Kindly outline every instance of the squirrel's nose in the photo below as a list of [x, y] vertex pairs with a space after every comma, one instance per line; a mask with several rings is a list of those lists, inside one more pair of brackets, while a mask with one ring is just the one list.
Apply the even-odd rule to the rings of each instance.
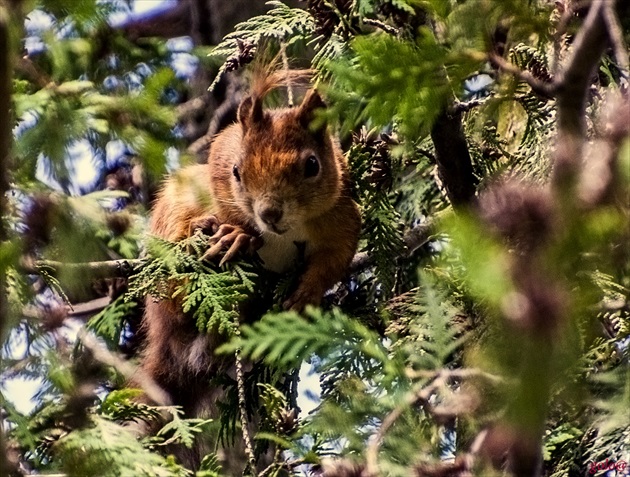
[[273, 207], [268, 207], [263, 209], [258, 213], [262, 221], [269, 225], [274, 225], [278, 223], [281, 219], [283, 215], [283, 212], [281, 208]]

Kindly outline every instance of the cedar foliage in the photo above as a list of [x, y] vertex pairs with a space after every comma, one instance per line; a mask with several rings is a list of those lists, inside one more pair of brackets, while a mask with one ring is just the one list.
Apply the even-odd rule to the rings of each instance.
[[[588, 14], [581, 1], [415, 0], [306, 1], [297, 9], [273, 0], [267, 13], [240, 24], [206, 57], [203, 48], [190, 51], [215, 75], [211, 89], [236, 76], [261, 50], [285, 48], [291, 61], [309, 61], [329, 105], [324, 119], [341, 134], [364, 224], [360, 247], [371, 259], [328, 295], [321, 309], [308, 309], [303, 316], [279, 309], [296, 278], [271, 276], [250, 259], [223, 268], [201, 261], [207, 238], [200, 233], [176, 245], [145, 236], [149, 185], [174, 164], [190, 160], [177, 125], [177, 105], [194, 90], [189, 79], [175, 75], [170, 67], [177, 53], [162, 38], [131, 40], [107, 23], [112, 13], [129, 11], [124, 1], [35, 0], [10, 10], [13, 37], [28, 38], [31, 46], [24, 58], [15, 47], [11, 125], [0, 125], [13, 133], [8, 210], [1, 217], [10, 239], [0, 244], [0, 266], [7, 278], [7, 316], [3, 316], [2, 383], [18, 379], [37, 384], [33, 409], [23, 412], [9, 384], [0, 386], [3, 440], [0, 457], [13, 475], [61, 471], [70, 476], [224, 476], [234, 472], [219, 450], [240, 439], [236, 383], [226, 373], [211, 383], [227, 389], [218, 420], [183, 416], [180, 408], [138, 404], [121, 368], [102, 361], [75, 334], [82, 326], [102, 339], [102, 345], [134, 362], [142, 339], [139, 323], [143, 296], [178, 297], [201, 333], [219, 334], [224, 342], [215, 352], [228, 357], [238, 352], [255, 364], [245, 377], [247, 418], [259, 422], [255, 450], [260, 455], [272, 447], [273, 460], [260, 475], [296, 475], [308, 471], [325, 476], [538, 475], [582, 476], [594, 462], [630, 460], [630, 333], [628, 224], [630, 168], [627, 45], [630, 38], [630, 11], [617, 1], [620, 38], [598, 58], [584, 113], [585, 165], [565, 183], [557, 178], [559, 91], [541, 95], [535, 84], [552, 85], [566, 64]], [[458, 179], [478, 184], [477, 198], [452, 210], [438, 166], [444, 159], [435, 133], [445, 119], [460, 122], [474, 174]], [[314, 412], [297, 417], [295, 371], [307, 365], [318, 374], [322, 393]], [[172, 443], [192, 448], [196, 438], [218, 443], [197, 469], [186, 469], [167, 451]], [[239, 324], [238, 304], [261, 288], [270, 295], [258, 321]], [[153, 435], [137, 440], [122, 424], [135, 420], [150, 423], [167, 414], [171, 420]], [[99, 176], [89, 185], [78, 181], [81, 148], [89, 153]], [[404, 230], [431, 223], [434, 234], [406, 251]], [[112, 259], [124, 267], [103, 277], [87, 266], [55, 266]], [[77, 313], [69, 305], [108, 295], [110, 304], [99, 312]], [[506, 59], [522, 76], [505, 70], [496, 57]], [[8, 2], [0, 0], [0, 13], [8, 14]], [[144, 183], [133, 177], [141, 165]]]

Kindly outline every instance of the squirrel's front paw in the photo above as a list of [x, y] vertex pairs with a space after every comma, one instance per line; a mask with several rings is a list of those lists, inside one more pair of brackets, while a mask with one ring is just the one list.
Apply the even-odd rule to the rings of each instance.
[[218, 230], [220, 225], [220, 221], [213, 215], [208, 215], [195, 218], [190, 223], [188, 236], [192, 236], [196, 230], [200, 230], [206, 235], [211, 235], [215, 234]]
[[219, 226], [217, 231], [210, 239], [211, 246], [201, 258], [205, 260], [215, 260], [224, 250], [225, 252], [220, 262], [220, 266], [234, 258], [240, 252], [251, 254], [262, 246], [262, 238], [248, 233], [241, 227], [228, 224], [224, 224]]

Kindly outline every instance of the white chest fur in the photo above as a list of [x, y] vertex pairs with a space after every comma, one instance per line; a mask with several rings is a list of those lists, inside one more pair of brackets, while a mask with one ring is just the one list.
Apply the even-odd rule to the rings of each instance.
[[285, 272], [295, 265], [297, 259], [299, 250], [295, 242], [306, 242], [306, 237], [297, 231], [290, 230], [281, 235], [268, 232], [262, 234], [264, 245], [258, 251], [259, 256], [263, 261], [266, 269], [279, 273]]

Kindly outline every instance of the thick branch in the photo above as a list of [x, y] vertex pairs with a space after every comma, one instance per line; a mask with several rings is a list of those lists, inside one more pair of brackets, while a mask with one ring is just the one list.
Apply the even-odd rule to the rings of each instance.
[[[79, 271], [90, 274], [94, 278], [128, 277], [145, 262], [141, 259], [122, 259], [97, 262], [73, 263], [66, 263], [48, 260], [42, 260], [31, 263], [22, 263], [21, 270], [26, 273], [39, 275], [44, 269], [53, 275], [63, 272]], [[436, 223], [441, 216], [409, 229], [404, 236], [404, 242], [406, 246], [405, 255], [409, 255], [428, 242], [435, 233]], [[354, 273], [362, 270], [369, 266], [372, 262], [367, 253], [362, 252], [356, 254], [350, 266], [350, 271]]]
[[[565, 67], [559, 73], [555, 81], [558, 92], [558, 128], [566, 130], [584, 136], [584, 113], [587, 95], [591, 81], [608, 42], [608, 38], [604, 16], [604, 0], [594, 0], [583, 26], [578, 32], [574, 41], [569, 59]], [[617, 0], [605, 0], [613, 3]]]
[[[11, 124], [11, 96], [12, 90], [11, 81], [12, 75], [10, 29], [10, 17], [7, 8], [0, 3], [0, 218], [0, 245], [4, 245], [8, 237], [4, 218], [7, 214], [8, 210], [7, 195], [9, 188], [10, 152], [12, 139]], [[7, 315], [6, 298], [6, 277], [4, 268], [0, 268], [0, 343], [4, 342], [4, 337]]]
[[[0, 1], [0, 247], [5, 246], [8, 239], [5, 218], [8, 212], [7, 195], [9, 188], [10, 152], [12, 139], [11, 118], [12, 66], [11, 62], [13, 49], [11, 39], [11, 29], [9, 9]], [[8, 331], [8, 314], [6, 269], [4, 265], [0, 265], [0, 344], [4, 343], [5, 335]], [[11, 468], [7, 458], [4, 432], [2, 421], [0, 421], [0, 477], [8, 475]]]
[[188, 2], [180, 0], [175, 7], [158, 10], [138, 18], [133, 18], [116, 28], [121, 31], [125, 37], [133, 41], [137, 40], [138, 38], [149, 37], [174, 38], [189, 35], [193, 26]]
[[560, 71], [555, 80], [557, 93], [557, 138], [554, 169], [554, 179], [556, 183], [572, 183], [577, 173], [577, 166], [581, 158], [583, 145], [586, 138], [585, 114], [587, 101], [587, 97], [591, 82], [608, 42], [608, 35], [606, 30], [605, 9], [605, 1], [610, 1], [613, 6], [616, 0], [594, 0], [582, 27], [577, 33], [570, 56], [564, 68]]
[[439, 175], [451, 203], [455, 208], [471, 203], [474, 198], [477, 184], [477, 179], [474, 174], [471, 159], [463, 129], [461, 113], [451, 113], [444, 111], [437, 119], [431, 131], [431, 135], [435, 148]]

